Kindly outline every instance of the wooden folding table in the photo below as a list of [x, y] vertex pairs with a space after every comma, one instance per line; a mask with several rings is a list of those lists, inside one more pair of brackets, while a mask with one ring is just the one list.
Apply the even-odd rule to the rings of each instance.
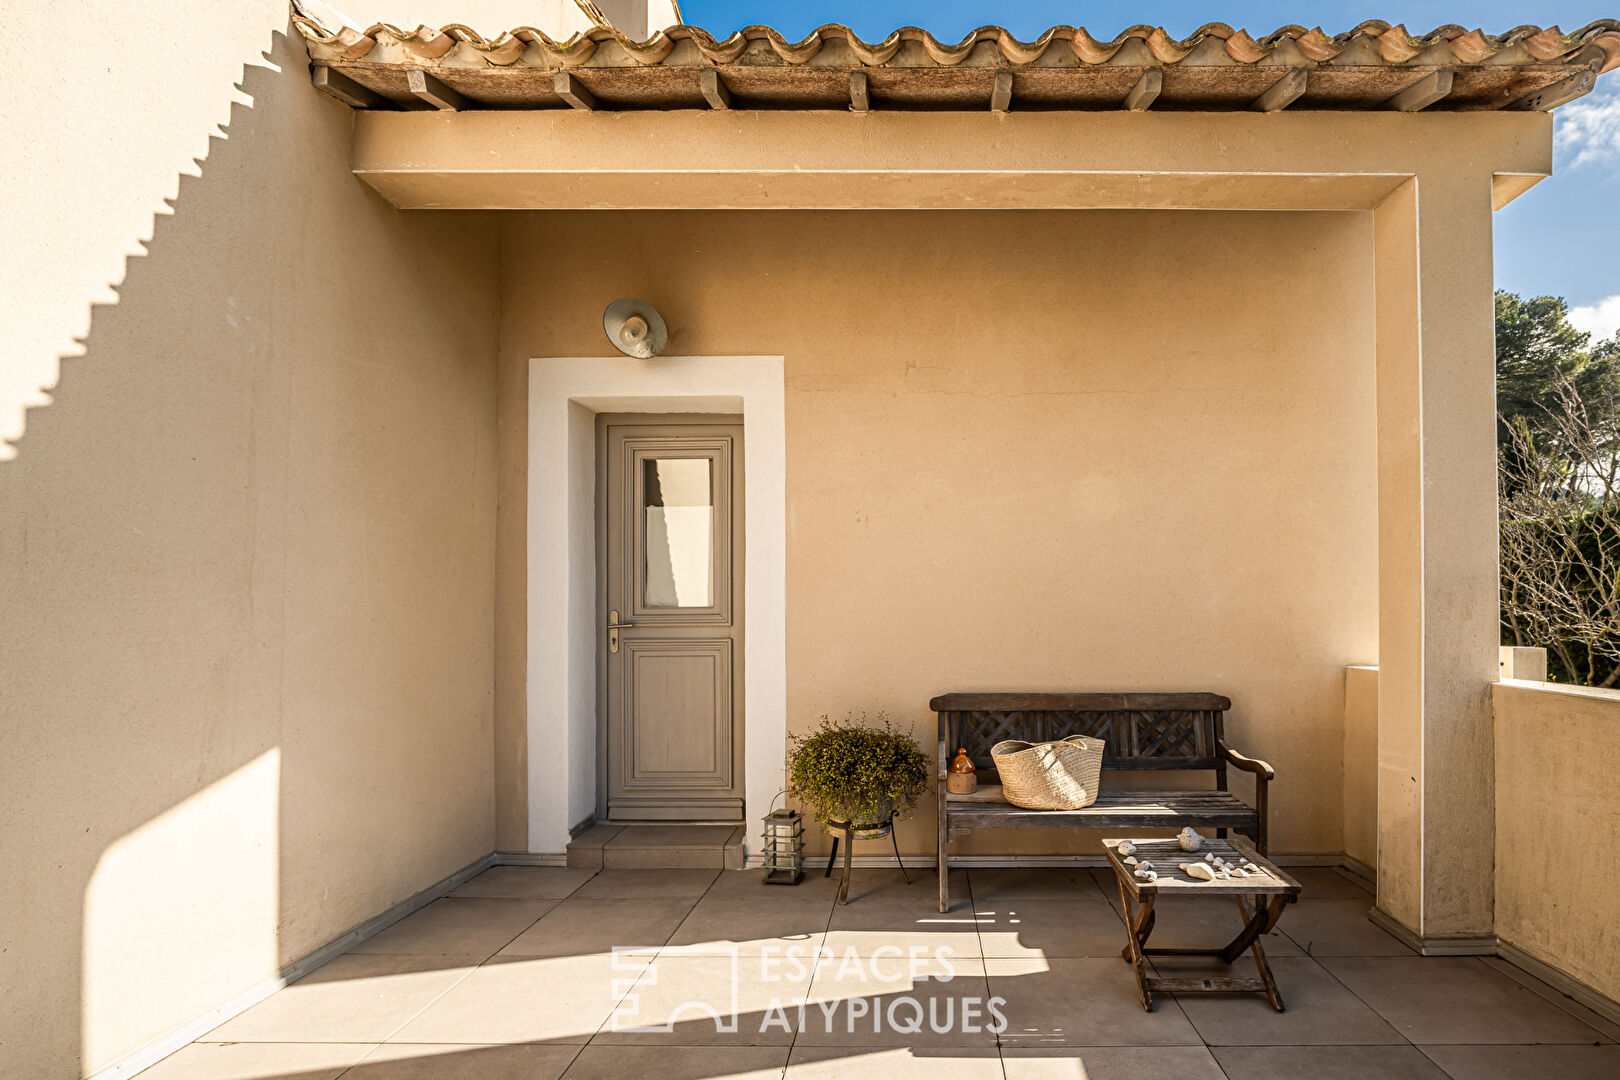
[[[1224, 839], [1205, 839], [1199, 851], [1184, 852], [1176, 839], [1150, 839], [1103, 839], [1104, 849], [1117, 878], [1128, 942], [1121, 956], [1134, 967], [1143, 1009], [1152, 1011], [1154, 993], [1263, 992], [1277, 1012], [1285, 1008], [1262, 946], [1262, 936], [1274, 929], [1284, 908], [1298, 897], [1302, 886], [1243, 842]], [[1156, 920], [1155, 902], [1161, 897], [1233, 898], [1242, 916], [1242, 929], [1228, 944], [1214, 948], [1150, 948], [1146, 945]], [[1246, 951], [1252, 952], [1259, 977], [1160, 977], [1149, 972], [1148, 958], [1155, 956], [1213, 957], [1229, 965]], [[1210, 853], [1236, 867], [1246, 860], [1262, 872], [1257, 875], [1233, 875], [1226, 879], [1202, 880], [1179, 869], [1179, 863], [1204, 862]], [[1152, 882], [1139, 880], [1134, 873], [1142, 861], [1150, 862], [1158, 877]], [[1126, 863], [1117, 848], [1128, 841], [1135, 864]]]

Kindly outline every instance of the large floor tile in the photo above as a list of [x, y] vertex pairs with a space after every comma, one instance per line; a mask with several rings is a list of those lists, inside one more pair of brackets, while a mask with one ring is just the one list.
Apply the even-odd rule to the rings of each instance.
[[1057, 1046], [1132, 1046], [1199, 1045], [1199, 1036], [1174, 1000], [1159, 1000], [1153, 1013], [1145, 1012], [1140, 1005], [1136, 984], [1129, 965], [1116, 958], [1061, 958], [1044, 960], [1026, 959], [989, 959], [985, 961], [991, 995], [1003, 998], [1008, 1025], [1000, 1040], [1004, 1048], [1023, 1048]]
[[1420, 1049], [1453, 1080], [1613, 1080], [1620, 1075], [1620, 1045], [1565, 1045], [1425, 1046]]
[[1002, 1056], [1006, 1080], [1224, 1080], [1223, 1072], [1207, 1048], [1200, 1047], [1084, 1047], [1007, 1049]]
[[335, 1080], [373, 1048], [370, 1044], [320, 1043], [198, 1043], [190, 1044], [139, 1074], [140, 1080]]
[[746, 900], [760, 902], [768, 902], [820, 900], [831, 901], [835, 898], [839, 882], [837, 874], [824, 877], [820, 869], [811, 868], [804, 871], [804, 875], [798, 884], [789, 886], [764, 884], [764, 869], [728, 870], [720, 873], [703, 896], [707, 899]]
[[[1277, 1013], [1263, 994], [1181, 994], [1176, 999], [1205, 1042], [1211, 1045], [1370, 1045], [1400, 1043], [1400, 1034], [1309, 957], [1270, 957], [1269, 961], [1287, 1011]], [[1153, 966], [1162, 977], [1209, 974], [1248, 977], [1257, 974], [1252, 960], [1245, 956], [1228, 967], [1214, 960], [1153, 958]]]
[[1341, 898], [1346, 899], [1362, 899], [1371, 902], [1372, 892], [1358, 881], [1331, 867], [1283, 867], [1284, 872], [1302, 885], [1301, 899]]
[[495, 959], [478, 968], [396, 1033], [391, 1042], [500, 1044], [525, 1042], [586, 1043], [603, 1024], [617, 1002], [643, 972], [650, 957], [592, 955], [560, 958]]
[[1117, 877], [1111, 866], [1089, 867], [1089, 872], [1100, 892], [1106, 898], [1112, 900], [1117, 899], [1119, 891]]
[[[846, 906], [878, 901], [901, 901], [913, 903], [920, 909], [938, 912], [938, 873], [933, 867], [908, 867], [904, 874], [897, 868], [852, 868]], [[952, 911], [958, 910], [969, 902], [968, 879], [965, 871], [957, 869], [950, 872], [950, 884]], [[834, 867], [831, 880], [838, 881], [842, 873], [842, 864]]]
[[671, 870], [607, 869], [599, 872], [571, 895], [569, 899], [686, 899], [694, 902], [706, 892], [721, 871], [717, 869], [679, 869]]
[[822, 944], [832, 909], [830, 902], [813, 900], [799, 901], [783, 900], [773, 904], [763, 904], [756, 901], [715, 899], [707, 895], [690, 912], [668, 940], [668, 947], [684, 953], [706, 952], [721, 953], [739, 952], [754, 953], [769, 950], [782, 953], [789, 950], [811, 955]]
[[885, 895], [833, 907], [825, 941], [827, 950], [840, 954], [850, 950], [866, 956], [879, 949], [920, 950], [924, 951], [949, 950], [949, 956], [978, 957], [980, 950], [976, 916], [968, 905], [953, 906], [951, 913], [939, 914], [936, 904], [920, 904], [913, 900]]
[[[604, 869], [631, 870], [661, 870], [690, 869], [717, 872], [726, 868], [729, 851], [722, 845], [700, 846], [648, 846], [607, 847], [603, 849]], [[736, 857], [742, 857], [739, 850]]]
[[561, 902], [499, 952], [501, 957], [608, 954], [614, 949], [652, 950], [662, 946], [692, 909], [693, 901], [689, 899], [654, 900], [650, 899], [600, 899], [575, 896]]
[[1057, 868], [1002, 868], [969, 870], [968, 874], [974, 905], [997, 904], [1016, 899], [1075, 900], [1094, 900], [1107, 898], [1087, 868], [1076, 866]]
[[1259, 1047], [1219, 1047], [1212, 1051], [1229, 1080], [1354, 1080], [1447, 1080], [1446, 1076], [1416, 1048], [1408, 1045], [1313, 1047], [1287, 1046]]
[[1481, 962], [1493, 970], [1519, 983], [1595, 1030], [1606, 1042], [1620, 1042], [1620, 1024], [1594, 1012], [1528, 972], [1506, 960], [1498, 957], [1481, 957]]
[[1364, 896], [1357, 898], [1301, 899], [1284, 910], [1278, 929], [1309, 956], [1412, 956], [1417, 954], [1391, 934], [1372, 923], [1367, 917], [1372, 898]]
[[1509, 1044], [1594, 1042], [1600, 1035], [1524, 985], [1470, 957], [1391, 957], [1387, 958], [1323, 958], [1321, 964], [1412, 1042], [1422, 1044], [1504, 1043]]
[[786, 1074], [790, 1080], [1002, 1080], [1003, 1072], [996, 1050], [986, 1047], [843, 1047], [798, 1045], [793, 1048]]
[[205, 1038], [215, 1042], [330, 1042], [379, 1043], [466, 976], [484, 957], [454, 957], [376, 956], [351, 954], [340, 956], [303, 979], [279, 991], [211, 1031]]
[[556, 904], [554, 900], [464, 899], [444, 898], [431, 903], [356, 946], [349, 952], [364, 955], [492, 955], [523, 932]]
[[[1214, 898], [1165, 898], [1157, 901], [1154, 912], [1155, 921], [1147, 944], [1148, 948], [1218, 948], [1227, 944], [1241, 932], [1245, 924], [1245, 917], [1232, 897]], [[1262, 945], [1268, 957], [1304, 955], [1303, 950], [1281, 931], [1289, 923], [1295, 904], [1284, 909], [1276, 929], [1262, 939]], [[1117, 913], [1121, 907], [1117, 899], [1111, 905]], [[1126, 944], [1122, 928], [1120, 942], [1121, 949]]]
[[475, 1046], [448, 1044], [386, 1044], [371, 1052], [342, 1080], [505, 1080], [558, 1080], [582, 1048], [575, 1046], [537, 1045]]
[[1126, 942], [1124, 923], [1112, 905], [1095, 900], [1066, 901], [1052, 900], [1007, 900], [999, 903], [981, 902], [974, 905], [981, 950], [986, 957], [1094, 957], [1117, 956]]
[[775, 1080], [782, 1075], [789, 1051], [787, 1046], [649, 1046], [598, 1044], [585, 1047], [565, 1074], [565, 1080], [626, 1080], [631, 1077], [651, 1080]]
[[796, 1046], [906, 1046], [910, 1047], [995, 1046], [995, 1016], [990, 1010], [989, 993], [980, 959], [960, 957], [937, 959], [921, 952], [907, 955], [860, 956], [835, 953], [823, 958], [815, 973]]
[[661, 956], [655, 959], [621, 1001], [594, 1041], [599, 1044], [673, 1045], [790, 1045], [798, 1019], [798, 1005], [809, 984], [813, 965], [756, 956]]
[[498, 866], [492, 868], [453, 891], [450, 896], [459, 898], [564, 899], [592, 877], [593, 871], [555, 867]]

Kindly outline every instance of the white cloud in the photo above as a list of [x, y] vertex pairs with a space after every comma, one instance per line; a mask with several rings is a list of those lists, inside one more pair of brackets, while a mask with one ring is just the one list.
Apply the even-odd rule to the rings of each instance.
[[1556, 126], [1555, 144], [1564, 165], [1575, 167], [1590, 163], [1620, 159], [1620, 92], [1613, 91], [1576, 101], [1556, 111]]
[[1608, 338], [1620, 331], [1620, 293], [1606, 298], [1592, 305], [1572, 308], [1568, 311], [1567, 320], [1576, 329], [1590, 333], [1594, 342]]

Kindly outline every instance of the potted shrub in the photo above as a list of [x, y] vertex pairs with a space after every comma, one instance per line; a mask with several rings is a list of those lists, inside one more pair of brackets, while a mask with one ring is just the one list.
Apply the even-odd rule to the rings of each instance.
[[897, 730], [882, 712], [870, 723], [864, 713], [835, 723], [824, 715], [819, 726], [809, 734], [792, 736], [789, 775], [789, 792], [814, 810], [816, 818], [831, 830], [860, 839], [886, 836], [894, 819], [911, 811], [926, 788], [931, 761], [910, 734]]

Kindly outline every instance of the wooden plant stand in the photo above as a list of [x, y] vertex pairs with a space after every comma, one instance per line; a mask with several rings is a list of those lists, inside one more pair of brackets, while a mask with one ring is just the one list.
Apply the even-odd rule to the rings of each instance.
[[[1133, 966], [1144, 1011], [1153, 1011], [1153, 993], [1263, 992], [1277, 1012], [1285, 1008], [1260, 940], [1276, 926], [1283, 909], [1298, 897], [1302, 886], [1248, 846], [1231, 840], [1206, 839], [1198, 852], [1183, 852], [1175, 839], [1131, 839], [1135, 859], [1150, 861], [1159, 876], [1155, 882], [1139, 882], [1116, 849], [1122, 839], [1103, 839], [1104, 850], [1116, 875], [1128, 940], [1121, 957]], [[1146, 944], [1156, 922], [1155, 902], [1160, 896], [1234, 898], [1244, 921], [1240, 933], [1220, 948], [1149, 948]], [[1251, 951], [1259, 977], [1197, 977], [1163, 978], [1148, 974], [1148, 956], [1212, 957], [1229, 965], [1246, 951]], [[1262, 876], [1249, 876], [1210, 881], [1193, 878], [1178, 868], [1179, 863], [1201, 861], [1208, 852], [1235, 864], [1245, 858], [1265, 872]]]
[[[852, 855], [854, 832], [850, 822], [830, 821], [826, 823], [833, 838], [833, 845], [823, 877], [829, 876], [837, 859], [840, 840], [844, 841], [844, 861], [841, 880], [837, 895], [837, 904], [846, 905], [852, 867]], [[865, 835], [862, 839], [877, 839], [886, 834], [893, 842], [896, 858], [905, 881], [909, 886], [909, 877], [898, 847], [898, 841], [893, 828], [894, 819], [892, 814], [889, 819], [880, 826], [863, 827], [860, 832], [869, 834], [875, 829], [882, 828], [876, 835]]]

